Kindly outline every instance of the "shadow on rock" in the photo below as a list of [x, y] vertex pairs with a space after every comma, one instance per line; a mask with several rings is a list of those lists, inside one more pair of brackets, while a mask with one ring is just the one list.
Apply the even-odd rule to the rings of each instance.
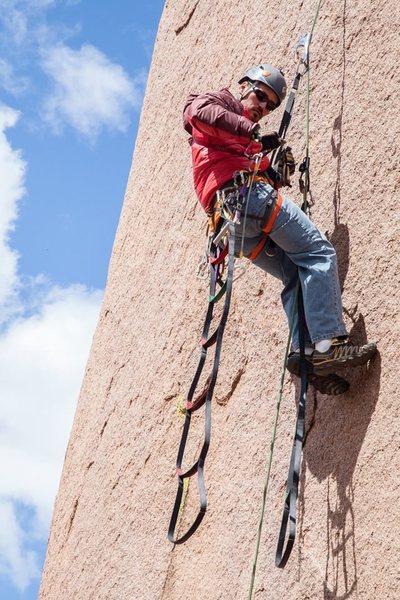
[[338, 263], [338, 270], [340, 286], [341, 291], [343, 292], [345, 282], [349, 266], [349, 255], [350, 239], [348, 227], [346, 224], [337, 223], [332, 234], [326, 234], [329, 240], [333, 245], [336, 251]]
[[[340, 374], [349, 380], [351, 388], [344, 396], [330, 397], [309, 392], [308, 426], [304, 451], [300, 499], [302, 510], [300, 529], [300, 544], [302, 543], [304, 518], [306, 511], [304, 495], [306, 468], [321, 482], [327, 479], [326, 512], [327, 552], [325, 565], [324, 596], [326, 600], [344, 600], [357, 591], [357, 559], [355, 537], [356, 515], [353, 508], [354, 490], [353, 478], [359, 454], [379, 397], [381, 367], [380, 356], [376, 355], [367, 366], [350, 369]], [[364, 321], [361, 315], [352, 330], [352, 334], [358, 338], [365, 337]]]

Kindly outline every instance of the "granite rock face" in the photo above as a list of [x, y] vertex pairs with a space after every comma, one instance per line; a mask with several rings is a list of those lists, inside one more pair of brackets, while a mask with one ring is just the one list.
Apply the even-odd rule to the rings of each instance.
[[[172, 548], [165, 536], [176, 489], [174, 464], [183, 421], [176, 409], [193, 376], [207, 295], [207, 282], [195, 277], [205, 238], [205, 218], [193, 192], [187, 136], [182, 128], [181, 111], [187, 94], [234, 85], [243, 70], [259, 59], [282, 66], [290, 82], [295, 70], [292, 49], [300, 34], [310, 30], [316, 2], [295, 0], [289, 4], [262, 0], [236, 2], [196, 0], [167, 0], [159, 29], [128, 186], [109, 269], [107, 289], [80, 396], [56, 503], [40, 595], [40, 600], [230, 600], [247, 598], [265, 471], [287, 331], [279, 296], [280, 283], [243, 261], [243, 274], [235, 283], [231, 313], [225, 335], [221, 370], [214, 401], [212, 439], [206, 467], [209, 509], [198, 533], [184, 545]], [[379, 353], [370, 365], [346, 373], [352, 387], [343, 397], [325, 397], [310, 390], [307, 409], [307, 437], [302, 464], [296, 546], [284, 572], [273, 566], [294, 423], [297, 383], [286, 377], [255, 585], [257, 600], [310, 600], [318, 599], [397, 600], [400, 593], [400, 508], [399, 309], [400, 272], [399, 177], [399, 0], [326, 1], [322, 5], [311, 49], [311, 156], [312, 218], [334, 243], [338, 254], [346, 322], [354, 342], [378, 341]], [[302, 81], [289, 138], [298, 161], [304, 155], [305, 85]], [[194, 458], [202, 436], [202, 415], [195, 416], [187, 457]], [[198, 509], [195, 481], [190, 486], [183, 519], [189, 519]], [[271, 115], [265, 128], [276, 129], [282, 113]], [[300, 194], [295, 183], [289, 194], [300, 203]]]

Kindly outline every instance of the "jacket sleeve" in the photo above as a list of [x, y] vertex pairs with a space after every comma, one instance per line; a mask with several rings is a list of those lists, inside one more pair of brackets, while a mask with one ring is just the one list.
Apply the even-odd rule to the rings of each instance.
[[184, 125], [186, 130], [192, 134], [192, 126], [206, 134], [218, 135], [218, 131], [231, 133], [243, 138], [250, 139], [252, 135], [259, 127], [258, 123], [254, 123], [242, 115], [235, 113], [218, 93], [207, 93], [207, 94], [190, 97], [184, 109]]

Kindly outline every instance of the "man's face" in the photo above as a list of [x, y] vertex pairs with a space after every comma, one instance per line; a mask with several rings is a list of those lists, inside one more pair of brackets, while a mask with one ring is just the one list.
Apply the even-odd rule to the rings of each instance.
[[274, 91], [266, 85], [260, 82], [245, 82], [240, 86], [241, 92], [246, 97], [240, 101], [254, 122], [257, 122], [268, 114], [273, 110], [272, 105], [277, 106], [279, 101], [278, 97]]

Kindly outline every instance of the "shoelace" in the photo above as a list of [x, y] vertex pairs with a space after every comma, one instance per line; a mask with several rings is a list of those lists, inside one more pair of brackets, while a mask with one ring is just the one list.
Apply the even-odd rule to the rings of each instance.
[[363, 349], [362, 347], [354, 346], [346, 344], [339, 344], [335, 347], [334, 351], [334, 355], [338, 358], [345, 358], [350, 357], [356, 355], [362, 355], [363, 353]]

